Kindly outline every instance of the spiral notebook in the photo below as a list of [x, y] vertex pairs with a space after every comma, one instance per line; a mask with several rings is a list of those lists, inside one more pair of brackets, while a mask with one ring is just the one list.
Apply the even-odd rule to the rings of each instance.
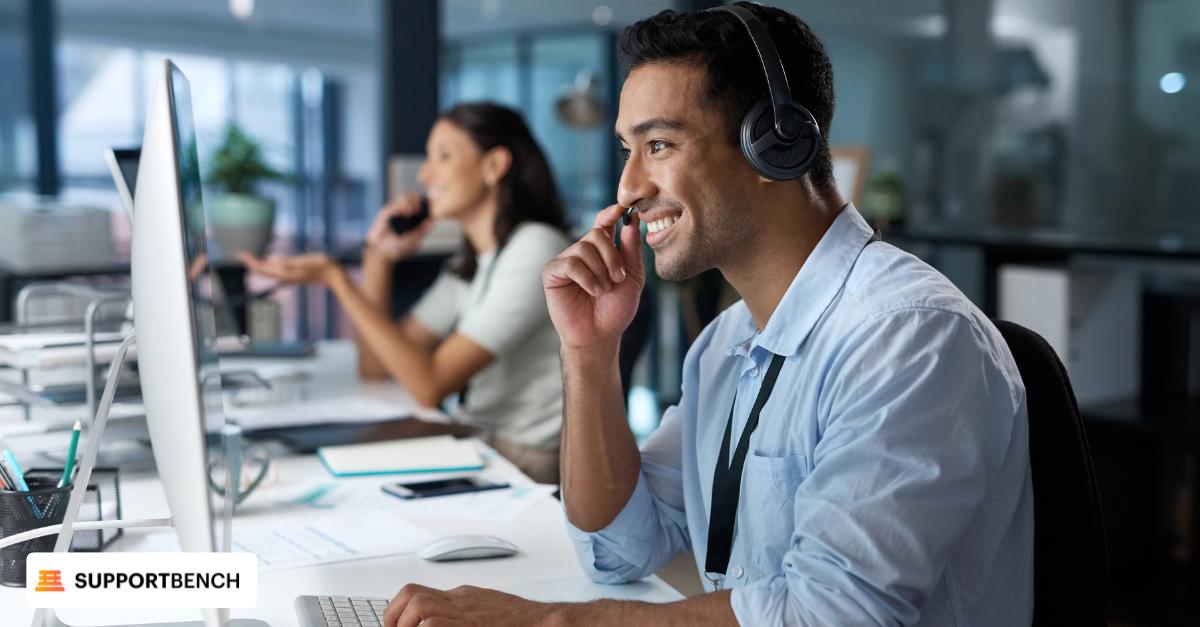
[[354, 476], [466, 471], [482, 470], [484, 464], [478, 450], [471, 442], [456, 439], [448, 434], [430, 437], [403, 439], [359, 444], [328, 446], [317, 449], [317, 455], [332, 474], [339, 477]]

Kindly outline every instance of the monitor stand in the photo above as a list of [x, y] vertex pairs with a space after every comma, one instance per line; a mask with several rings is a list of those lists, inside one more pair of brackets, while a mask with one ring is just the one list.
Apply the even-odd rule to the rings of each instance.
[[[64, 517], [63, 523], [54, 548], [55, 552], [68, 552], [73, 536], [73, 530], [92, 470], [95, 464], [120, 375], [128, 351], [134, 343], [135, 337], [131, 332], [122, 343], [115, 354], [95, 418], [91, 424], [87, 446], [82, 458]], [[270, 627], [268, 623], [252, 619], [223, 619], [228, 610], [204, 609], [206, 620], [147, 624], [138, 627], [212, 627], [217, 624], [226, 627]], [[61, 620], [54, 609], [37, 609], [31, 627], [74, 627]]]

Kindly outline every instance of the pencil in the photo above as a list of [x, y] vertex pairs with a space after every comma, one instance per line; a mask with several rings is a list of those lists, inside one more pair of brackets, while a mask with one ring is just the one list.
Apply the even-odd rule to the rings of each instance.
[[79, 440], [81, 431], [81, 423], [77, 419], [73, 427], [63, 474], [58, 485], [59, 488], [64, 487], [70, 483], [71, 473], [73, 469]]
[[[30, 489], [24, 479], [23, 472], [18, 462], [9, 449], [5, 449], [2, 454], [5, 463], [9, 466], [10, 474], [16, 488], [27, 493]], [[37, 506], [36, 502], [32, 496], [26, 496], [30, 504], [35, 518], [40, 519], [43, 517], [41, 512]]]

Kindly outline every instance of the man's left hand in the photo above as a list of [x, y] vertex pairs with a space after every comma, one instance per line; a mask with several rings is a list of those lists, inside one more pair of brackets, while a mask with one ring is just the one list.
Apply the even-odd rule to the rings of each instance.
[[509, 626], [540, 626], [553, 624], [561, 606], [556, 604], [539, 603], [497, 591], [469, 586], [462, 586], [446, 591], [413, 584], [404, 586], [389, 604], [384, 614], [384, 627], [437, 627], [443, 625], [471, 625], [504, 627]]

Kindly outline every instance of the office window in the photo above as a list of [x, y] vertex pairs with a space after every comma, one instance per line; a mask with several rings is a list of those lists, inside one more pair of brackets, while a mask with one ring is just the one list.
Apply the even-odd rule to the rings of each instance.
[[1016, 0], [945, 2], [919, 0], [885, 3], [790, 0], [778, 4], [807, 20], [826, 45], [835, 68], [837, 107], [831, 138], [834, 145], [868, 147], [870, 179], [889, 166], [901, 174], [908, 219], [919, 222], [931, 221], [1012, 228], [1048, 227], [1121, 239], [1200, 234], [1200, 214], [1192, 210], [1200, 174], [1200, 66], [1200, 6], [1196, 2], [1164, 0], [1035, 3]]
[[29, 38], [26, 27], [25, 2], [0, 2], [0, 84], [5, 85], [5, 93], [0, 96], [0, 191], [31, 191], [36, 167], [36, 154], [33, 121], [30, 111], [29, 72], [30, 61], [28, 57]]
[[[675, 5], [663, 0], [595, 4], [572, 2], [541, 3], [524, 0], [441, 0], [443, 41], [439, 95], [441, 110], [458, 102], [485, 99], [513, 106], [522, 112], [551, 163], [570, 218], [578, 226], [590, 226], [593, 212], [612, 201], [619, 172], [611, 128], [615, 113], [617, 95], [612, 88], [615, 66], [615, 38], [623, 26]], [[596, 94], [607, 114], [599, 128], [579, 131], [565, 124], [556, 111], [557, 98], [574, 83], [580, 72], [588, 72], [595, 78]]]
[[80, 179], [100, 179], [89, 181], [94, 187], [103, 183], [108, 171], [103, 158], [104, 150], [112, 146], [126, 146], [140, 144], [147, 96], [142, 86], [148, 78], [143, 71], [141, 56], [134, 49], [82, 43], [66, 42], [58, 47], [58, 95], [60, 100], [58, 149], [60, 173], [68, 182], [68, 186], [80, 184]]
[[[170, 57], [190, 79], [202, 174], [206, 174], [212, 154], [221, 144], [227, 124], [234, 123], [260, 144], [267, 163], [290, 178], [262, 185], [259, 191], [276, 202], [273, 249], [286, 251], [334, 249], [338, 241], [361, 241], [367, 217], [373, 215], [382, 189], [380, 164], [378, 22], [379, 2], [307, 3], [302, 11], [290, 4], [256, 3], [253, 14], [243, 21], [232, 16], [228, 2], [103, 3], [92, 0], [58, 0], [59, 34], [56, 46], [60, 108], [58, 145], [64, 196], [112, 206], [118, 253], [127, 253], [129, 233], [103, 159], [103, 149], [115, 145], [135, 145], [141, 142], [146, 102], [157, 85], [161, 59]], [[330, 332], [328, 309], [319, 290], [294, 289], [278, 296], [285, 301], [284, 337], [299, 335], [321, 337]], [[0, 97], [0, 141], [5, 139], [5, 109], [11, 103]], [[12, 151], [6, 141], [0, 144], [0, 168], [5, 168], [4, 155]], [[5, 50], [0, 28], [0, 55]], [[205, 189], [209, 200], [216, 190]], [[0, 187], [6, 172], [0, 169]]]
[[485, 100], [520, 108], [524, 105], [521, 94], [522, 82], [520, 75], [521, 69], [517, 42], [509, 40], [477, 42], [449, 46], [442, 53], [442, 74], [440, 94], [444, 109], [455, 103]]
[[[608, 177], [611, 173], [607, 160], [613, 149], [611, 119], [615, 117], [615, 98], [610, 89], [610, 48], [613, 38], [606, 33], [573, 35], [550, 35], [535, 37], [531, 43], [531, 100], [528, 112], [532, 130], [549, 154], [568, 211], [575, 219], [575, 227], [591, 227], [592, 213], [615, 201], [615, 191]], [[595, 103], [606, 112], [597, 126], [586, 129], [572, 127], [558, 114], [557, 104], [560, 96], [574, 88], [576, 80], [593, 80]]]

